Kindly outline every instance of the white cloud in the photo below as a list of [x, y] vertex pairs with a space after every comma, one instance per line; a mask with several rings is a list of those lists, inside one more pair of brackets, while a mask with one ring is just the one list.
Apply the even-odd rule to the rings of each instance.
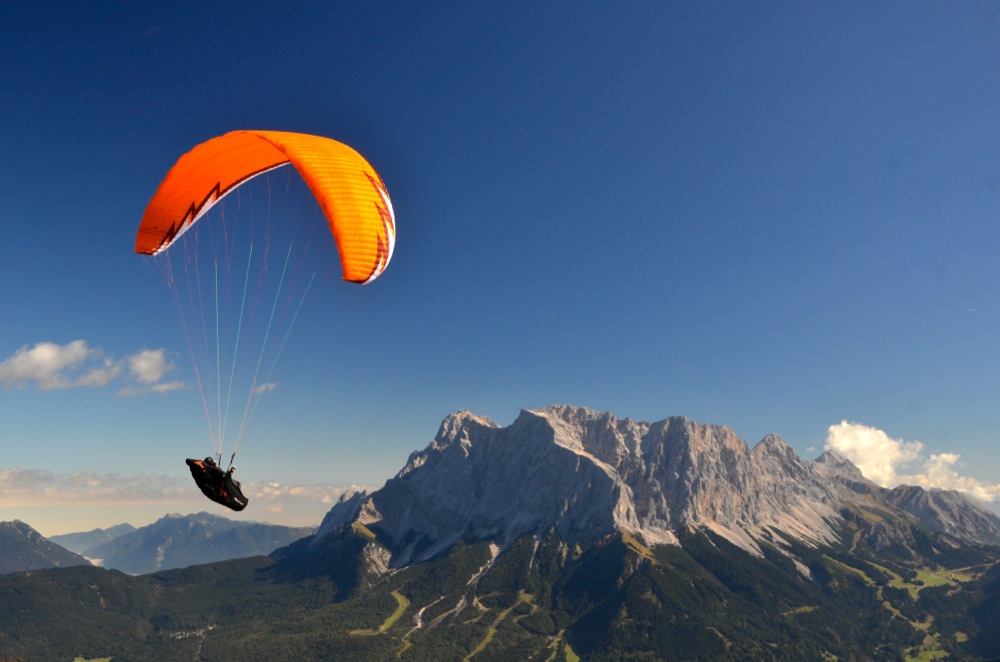
[[78, 387], [103, 387], [120, 375], [121, 369], [111, 358], [102, 359], [103, 352], [99, 349], [90, 348], [85, 340], [75, 340], [65, 345], [48, 342], [40, 342], [29, 348], [25, 346], [0, 363], [0, 381], [8, 387], [25, 388], [33, 386], [41, 390], [48, 390]]
[[829, 428], [825, 449], [836, 451], [848, 458], [859, 468], [864, 476], [880, 485], [887, 486], [898, 484], [896, 480], [896, 466], [917, 460], [924, 446], [919, 442], [906, 442], [891, 438], [883, 431], [876, 428], [846, 421]]
[[[991, 485], [970, 477], [960, 475], [956, 468], [961, 467], [960, 455], [952, 453], [931, 454], [928, 458], [923, 456], [924, 445], [918, 441], [906, 441], [892, 438], [882, 430], [861, 424], [843, 421], [829, 428], [825, 448], [836, 451], [853, 462], [865, 477], [884, 487], [892, 487], [902, 484], [918, 485], [925, 488], [956, 490], [984, 501], [994, 501], [1000, 499], [1000, 485]], [[911, 467], [914, 473], [899, 473], [905, 467]]]
[[166, 358], [166, 352], [162, 349], [155, 350], [143, 350], [131, 356], [127, 360], [130, 373], [135, 380], [144, 385], [150, 385], [161, 381], [164, 375], [175, 368], [174, 364]]
[[133, 396], [149, 394], [163, 394], [188, 388], [183, 381], [174, 381], [166, 382], [162, 381], [166, 374], [176, 369], [176, 365], [167, 356], [167, 352], [163, 349], [145, 349], [126, 358], [130, 377], [136, 384], [125, 386], [117, 391], [115, 395], [124, 396]]
[[124, 375], [131, 383], [117, 390], [118, 395], [162, 394], [187, 388], [183, 381], [163, 382], [162, 378], [176, 367], [163, 349], [143, 350], [122, 360], [106, 355], [102, 349], [90, 347], [85, 340], [74, 340], [64, 345], [48, 342], [40, 342], [31, 347], [25, 346], [0, 363], [0, 384], [10, 388], [33, 388], [43, 391], [74, 388], [103, 388]]

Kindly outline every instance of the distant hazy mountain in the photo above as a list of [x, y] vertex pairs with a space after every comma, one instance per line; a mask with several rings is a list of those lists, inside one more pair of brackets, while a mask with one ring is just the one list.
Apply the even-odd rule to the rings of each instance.
[[10, 522], [0, 522], [0, 574], [48, 568], [82, 565], [91, 565], [88, 560], [48, 540], [28, 525], [18, 520]]
[[134, 532], [136, 528], [130, 524], [124, 523], [104, 529], [98, 528], [87, 532], [73, 533], [50, 536], [49, 540], [69, 550], [83, 555], [89, 549], [105, 543], [123, 534]]
[[132, 574], [140, 574], [210, 562], [267, 554], [312, 533], [314, 528], [281, 526], [261, 523], [236, 521], [203, 512], [195, 515], [169, 515], [149, 525], [117, 536], [84, 550], [83, 554], [103, 567], [115, 569]]

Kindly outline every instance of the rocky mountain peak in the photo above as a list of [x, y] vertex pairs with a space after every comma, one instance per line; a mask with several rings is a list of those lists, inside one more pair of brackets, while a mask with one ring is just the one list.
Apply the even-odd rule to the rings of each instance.
[[753, 452], [764, 453], [788, 460], [800, 461], [793, 448], [778, 435], [774, 433], [769, 433], [754, 447]]
[[844, 456], [837, 452], [832, 450], [827, 450], [818, 457], [815, 461], [817, 464], [834, 469], [839, 473], [850, 478], [863, 479], [863, 476], [858, 468], [849, 460]]
[[446, 445], [453, 442], [457, 439], [469, 440], [468, 430], [482, 428], [495, 428], [499, 427], [496, 423], [485, 417], [479, 416], [467, 410], [460, 410], [444, 418], [434, 441]]
[[866, 494], [877, 492], [883, 489], [876, 484], [864, 477], [860, 470], [848, 459], [835, 451], [827, 450], [812, 463], [821, 471], [825, 473], [829, 478], [843, 485], [855, 493]]

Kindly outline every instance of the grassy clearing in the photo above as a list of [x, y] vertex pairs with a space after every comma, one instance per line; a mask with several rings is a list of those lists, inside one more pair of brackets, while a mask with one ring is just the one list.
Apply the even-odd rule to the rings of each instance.
[[875, 586], [877, 583], [862, 570], [845, 564], [831, 557], [824, 555], [824, 559], [835, 565], [841, 569], [855, 574], [861, 577], [866, 584], [870, 586]]
[[913, 649], [905, 655], [906, 662], [929, 662], [935, 660], [940, 660], [949, 657], [948, 653], [942, 650], [922, 650], [916, 651]]
[[373, 532], [364, 525], [357, 521], [352, 523], [352, 529], [357, 533], [363, 537], [369, 540], [375, 540], [376, 536]]
[[938, 650], [940, 651], [921, 651], [918, 655], [914, 656], [908, 654], [905, 658], [906, 662], [929, 662], [935, 660], [942, 660], [950, 656], [947, 652]]
[[782, 613], [783, 616], [788, 617], [793, 616], [798, 614], [809, 613], [815, 611], [820, 608], [817, 606], [800, 606], [802, 607], [797, 607]]
[[[560, 631], [551, 641], [548, 647], [552, 653], [546, 658], [545, 662], [580, 662], [580, 658], [573, 650], [570, 645], [563, 637], [565, 631]], [[562, 657], [559, 656], [562, 652]]]
[[386, 632], [399, 620], [408, 608], [410, 604], [409, 599], [402, 595], [397, 589], [392, 592], [393, 597], [397, 600], [398, 606], [394, 613], [388, 617], [379, 628], [379, 632]]
[[515, 603], [500, 613], [497, 618], [488, 629], [486, 635], [483, 639], [469, 655], [464, 658], [463, 662], [470, 660], [485, 649], [487, 645], [491, 642], [499, 627], [512, 611], [520, 605], [526, 602], [534, 606], [533, 600], [533, 596], [521, 590]]
[[409, 607], [410, 603], [409, 599], [402, 595], [398, 590], [394, 590], [391, 594], [397, 601], [397, 609], [377, 628], [373, 629], [369, 628], [353, 630], [349, 631], [349, 634], [355, 636], [372, 636], [385, 633], [399, 620]]
[[642, 543], [639, 539], [627, 532], [621, 531], [620, 533], [623, 541], [626, 545], [642, 557], [655, 563], [657, 562], [651, 549]]
[[953, 570], [945, 568], [934, 569], [927, 567], [919, 568], [914, 582], [908, 582], [896, 573], [885, 567], [869, 562], [873, 566], [886, 573], [891, 577], [889, 585], [894, 588], [905, 588], [915, 601], [918, 597], [919, 591], [927, 587], [934, 587], [948, 585], [956, 585], [960, 583], [971, 581], [976, 578], [976, 574], [966, 570]]
[[[933, 570], [929, 568], [923, 568], [918, 571], [916, 579], [923, 584], [907, 582], [897, 573], [883, 566], [868, 561], [869, 564], [890, 577], [889, 586], [896, 588], [904, 588], [909, 591], [914, 600], [918, 599], [919, 590], [928, 586], [938, 586], [958, 583], [956, 571], [944, 569]], [[925, 638], [922, 646], [914, 647], [906, 651], [906, 662], [922, 662], [946, 658], [949, 654], [941, 649], [939, 635], [928, 635]], [[882, 606], [894, 616], [905, 620], [917, 631], [928, 633], [933, 622], [933, 616], [922, 622], [916, 622], [908, 619], [888, 601], [883, 599], [881, 585], [877, 589], [878, 598], [882, 601]], [[839, 567], [854, 572], [864, 578], [865, 583], [871, 586], [876, 586], [876, 582], [864, 572], [828, 557], [824, 557]]]
[[873, 523], [877, 523], [882, 521], [885, 519], [883, 515], [879, 513], [863, 508], [859, 508], [858, 513], [866, 522]]

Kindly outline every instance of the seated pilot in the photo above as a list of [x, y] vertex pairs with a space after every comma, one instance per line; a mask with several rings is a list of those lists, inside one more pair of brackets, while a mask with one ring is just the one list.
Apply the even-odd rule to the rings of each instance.
[[212, 457], [207, 457], [203, 460], [186, 459], [186, 461], [197, 485], [208, 498], [235, 511], [241, 511], [247, 506], [248, 500], [241, 491], [241, 484], [232, 477], [236, 467], [232, 467], [227, 471], [223, 471]]

